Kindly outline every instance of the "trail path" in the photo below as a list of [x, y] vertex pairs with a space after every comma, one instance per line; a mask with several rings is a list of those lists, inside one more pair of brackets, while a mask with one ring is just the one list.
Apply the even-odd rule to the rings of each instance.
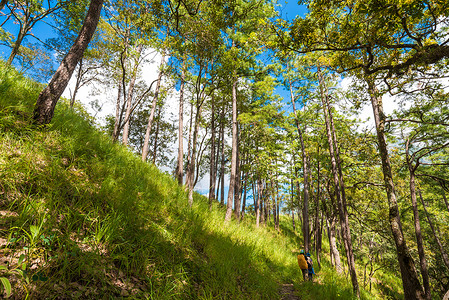
[[293, 284], [282, 284], [280, 288], [280, 295], [282, 300], [300, 300], [301, 298], [295, 294], [296, 291]]

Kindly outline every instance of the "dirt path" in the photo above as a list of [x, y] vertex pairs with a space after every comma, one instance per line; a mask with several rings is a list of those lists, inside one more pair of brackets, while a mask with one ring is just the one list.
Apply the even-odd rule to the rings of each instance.
[[301, 298], [295, 294], [296, 291], [293, 284], [282, 284], [280, 288], [280, 295], [282, 300], [300, 300]]

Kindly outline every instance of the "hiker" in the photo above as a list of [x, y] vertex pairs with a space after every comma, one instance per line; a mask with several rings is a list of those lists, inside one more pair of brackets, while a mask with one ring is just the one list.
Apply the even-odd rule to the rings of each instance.
[[308, 267], [306, 259], [304, 250], [300, 250], [300, 254], [297, 256], [298, 264], [302, 272], [304, 282], [305, 280], [306, 282], [306, 275], [308, 271]]
[[315, 274], [314, 271], [313, 265], [313, 261], [309, 252], [308, 254], [307, 252], [306, 256], [306, 260], [308, 268], [308, 277], [309, 281], [313, 281], [313, 274]]

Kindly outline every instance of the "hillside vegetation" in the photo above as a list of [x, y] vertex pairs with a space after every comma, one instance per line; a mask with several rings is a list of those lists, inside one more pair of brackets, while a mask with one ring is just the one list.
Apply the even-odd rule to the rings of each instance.
[[[103, 299], [126, 297], [141, 299], [276, 299], [283, 297], [279, 292], [281, 284], [294, 284], [302, 299], [351, 299], [351, 286], [346, 278], [337, 276], [327, 260], [325, 244], [321, 271], [317, 266], [318, 277], [314, 283], [303, 283], [293, 250], [300, 248], [300, 237], [292, 230], [291, 221], [286, 215], [281, 218], [281, 232], [276, 232], [269, 227], [255, 228], [252, 221], [224, 223], [224, 209], [215, 203], [210, 211], [207, 200], [196, 193], [193, 207], [189, 208], [186, 193], [172, 178], [149, 163], [144, 163], [126, 147], [111, 142], [110, 138], [98, 130], [81, 107], [72, 110], [63, 101], [58, 104], [55, 116], [50, 126], [44, 128], [33, 125], [31, 121], [32, 108], [42, 86], [2, 66], [0, 72], [0, 271], [3, 295], [19, 299], [29, 298], [36, 299]], [[382, 283], [376, 278], [373, 283], [372, 294], [362, 289], [362, 299], [399, 297], [400, 280], [390, 277]]]

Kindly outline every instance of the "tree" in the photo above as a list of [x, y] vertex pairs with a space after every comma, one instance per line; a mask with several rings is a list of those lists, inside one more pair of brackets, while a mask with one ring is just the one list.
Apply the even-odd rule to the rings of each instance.
[[37, 100], [34, 112], [34, 119], [36, 123], [44, 125], [50, 123], [54, 113], [55, 106], [67, 85], [71, 76], [89, 43], [96, 29], [100, 16], [103, 0], [91, 0], [91, 2], [84, 22], [80, 32], [72, 47], [62, 61], [59, 67], [48, 85], [40, 94]]
[[48, 8], [45, 8], [42, 0], [36, 0], [26, 1], [20, 0], [22, 1], [14, 1], [11, 3], [7, 3], [7, 1], [3, 1], [0, 4], [0, 11], [6, 4], [11, 14], [19, 26], [19, 31], [15, 41], [12, 46], [12, 50], [6, 64], [11, 65], [14, 59], [19, 52], [23, 41], [26, 36], [30, 34], [31, 29], [35, 26], [37, 22], [41, 21], [65, 5], [65, 1], [48, 1]]

